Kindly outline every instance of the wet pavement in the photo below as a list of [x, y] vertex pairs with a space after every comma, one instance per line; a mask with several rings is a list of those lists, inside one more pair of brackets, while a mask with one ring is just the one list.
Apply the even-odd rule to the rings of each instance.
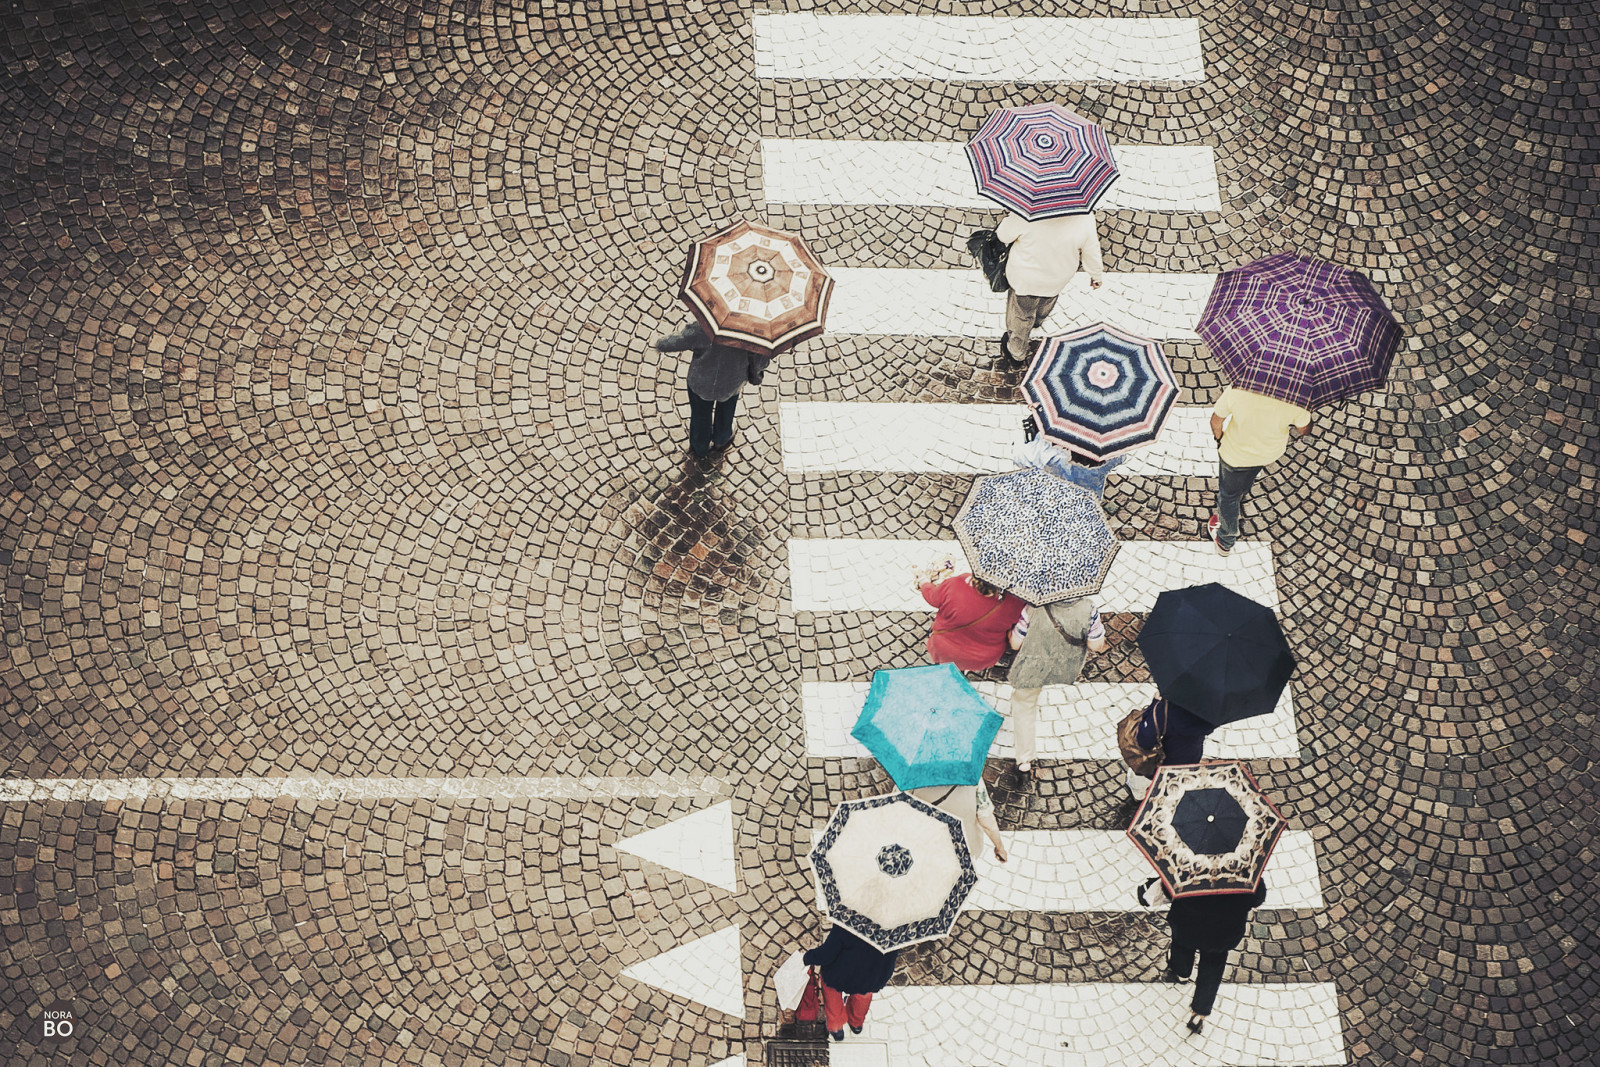
[[[868, 542], [931, 559], [982, 463], [954, 445], [934, 463], [896, 458], [897, 436], [817, 405], [886, 403], [891, 426], [925, 403], [987, 405], [982, 423], [1003, 428], [1018, 375], [993, 359], [999, 326], [964, 246], [995, 214], [948, 194], [942, 149], [839, 163], [826, 141], [963, 142], [996, 107], [1057, 100], [1103, 122], [1114, 144], [1178, 150], [1168, 182], [1100, 215], [1109, 304], [1063, 299], [1062, 321], [1112, 306], [1163, 337], [1189, 407], [1209, 403], [1223, 383], [1185, 318], [1200, 278], [1287, 247], [1369, 274], [1405, 329], [1388, 388], [1327, 410], [1245, 501], [1240, 578], [1271, 589], [1300, 668], [1290, 686], [1296, 750], [1249, 761], [1302, 842], [1234, 960], [1206, 1039], [1185, 1039], [1177, 993], [1155, 985], [1168, 941], [1159, 918], [1084, 890], [1063, 857], [1111, 870], [1128, 812], [1119, 764], [1080, 728], [1026, 787], [1001, 744], [987, 770], [1003, 828], [1034, 855], [943, 941], [911, 950], [853, 1048], [870, 1063], [1117, 1063], [1588, 1064], [1599, 1058], [1595, 859], [1596, 263], [1600, 19], [1584, 7], [1139, 2], [1047, 8], [987, 4], [637, 5], [20, 3], [0, 14], [1, 445], [0, 1029], [7, 1063], [758, 1064], [779, 1017], [769, 975], [822, 933], [804, 851], [836, 802], [890, 788], [877, 765], [818, 740], [822, 689], [921, 661], [929, 616], [864, 596], [884, 577], [871, 563], [826, 569], [827, 602], [803, 600], [791, 560], [861, 560]], [[840, 278], [850, 312], [744, 392], [734, 445], [719, 465], [688, 460], [682, 360], [649, 344], [687, 319], [674, 297], [686, 242], [743, 215], [799, 232]], [[1161, 589], [1211, 579], [1216, 559], [1193, 555], [1215, 482], [1182, 466], [1111, 478], [1105, 510]], [[1149, 678], [1134, 642], [1145, 606], [1133, 595], [1107, 608], [1113, 646], [1044, 715], [1113, 716]], [[804, 181], [766, 173], [801, 149], [823, 161]], [[894, 25], [778, 16], [915, 15]], [[46, 1010], [71, 1010], [73, 1034], [45, 1036]]]

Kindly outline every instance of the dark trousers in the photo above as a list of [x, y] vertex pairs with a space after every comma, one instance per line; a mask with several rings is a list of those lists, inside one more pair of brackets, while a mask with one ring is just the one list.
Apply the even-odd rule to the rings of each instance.
[[1171, 945], [1168, 968], [1180, 978], [1186, 979], [1192, 970], [1197, 952], [1199, 957], [1199, 966], [1196, 978], [1196, 986], [1191, 1003], [1191, 1012], [1202, 1015], [1210, 1015], [1222, 980], [1228, 957], [1228, 951], [1205, 951], [1183, 946], [1176, 942]]
[[738, 394], [719, 402], [703, 399], [691, 389], [688, 393], [690, 409], [689, 437], [691, 449], [696, 456], [705, 456], [713, 446], [723, 447], [731, 441], [738, 400]]
[[1239, 536], [1240, 511], [1242, 500], [1259, 474], [1265, 468], [1261, 466], [1243, 467], [1232, 467], [1219, 457], [1219, 486], [1217, 510], [1220, 519], [1215, 540], [1224, 549], [1231, 549]]

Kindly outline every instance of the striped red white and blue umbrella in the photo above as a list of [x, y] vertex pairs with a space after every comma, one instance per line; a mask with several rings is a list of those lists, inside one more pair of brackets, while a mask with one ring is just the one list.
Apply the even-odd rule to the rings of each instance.
[[1028, 220], [1092, 212], [1120, 173], [1105, 133], [1098, 124], [1060, 105], [1049, 103], [1000, 110], [991, 115], [966, 147], [978, 192]]
[[1044, 339], [1021, 384], [1026, 399], [1036, 416], [1042, 434], [1072, 450], [1103, 461], [1155, 442], [1181, 390], [1159, 343], [1100, 323]]
[[1342, 400], [1384, 383], [1400, 340], [1400, 327], [1369, 279], [1353, 269], [1284, 251], [1219, 275], [1197, 328], [1231, 385], [1312, 409]]

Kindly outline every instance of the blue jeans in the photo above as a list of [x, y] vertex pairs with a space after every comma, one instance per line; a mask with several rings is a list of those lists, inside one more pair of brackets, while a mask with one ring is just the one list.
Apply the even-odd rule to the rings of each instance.
[[1259, 474], [1265, 468], [1261, 466], [1243, 467], [1232, 467], [1219, 457], [1219, 485], [1217, 509], [1219, 524], [1216, 536], [1217, 543], [1224, 549], [1230, 550], [1239, 538], [1240, 509], [1242, 500]]
[[738, 393], [721, 402], [707, 400], [688, 389], [690, 412], [689, 434], [691, 451], [698, 457], [704, 457], [713, 446], [720, 447], [726, 446], [732, 439], [734, 418], [737, 410]]

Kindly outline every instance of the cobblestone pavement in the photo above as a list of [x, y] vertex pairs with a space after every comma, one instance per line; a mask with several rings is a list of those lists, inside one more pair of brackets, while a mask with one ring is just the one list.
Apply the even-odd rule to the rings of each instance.
[[[834, 334], [785, 358], [744, 399], [735, 446], [718, 468], [686, 463], [682, 364], [648, 344], [686, 319], [673, 296], [686, 242], [738, 216], [797, 230], [836, 268], [971, 270], [963, 239], [994, 213], [961, 206], [766, 202], [761, 139], [963, 141], [995, 107], [1057, 99], [1102, 121], [1116, 143], [1213, 148], [1221, 210], [1112, 209], [1100, 221], [1110, 271], [1210, 274], [1284, 247], [1335, 259], [1368, 272], [1405, 326], [1389, 388], [1331, 410], [1246, 501], [1245, 538], [1269, 542], [1281, 614], [1301, 666], [1292, 686], [1299, 754], [1251, 763], [1314, 851], [1322, 907], [1261, 911], [1228, 977], [1242, 986], [1326, 982], [1336, 988], [1342, 1056], [1357, 1064], [1589, 1064], [1599, 1059], [1595, 826], [1596, 286], [1600, 21], [1591, 5], [1211, 2], [1058, 5], [818, 3], [816, 12], [1197, 19], [1204, 78], [758, 75], [748, 5], [360, 3], [16, 3], [0, 11], [3, 586], [0, 1022], [5, 1063], [712, 1064], [759, 1056], [778, 1019], [768, 977], [792, 948], [820, 936], [803, 850], [837, 801], [888, 787], [870, 761], [808, 758], [802, 687], [918, 662], [928, 617], [912, 611], [795, 611], [787, 545], [796, 539], [947, 538], [970, 473], [785, 470], [780, 403], [1015, 403], [1015, 374], [992, 362], [994, 335]], [[1124, 990], [1157, 977], [1166, 934], [1146, 913], [971, 910], [947, 940], [909, 952], [875, 1031], [928, 986]], [[1116, 763], [1090, 757], [1046, 761], [1031, 791], [999, 757], [988, 770], [1007, 833], [1117, 829], [1127, 816]], [[1126, 539], [1193, 541], [1212, 500], [1209, 478], [1113, 479], [1106, 508]], [[1121, 611], [1087, 681], [1143, 685], [1135, 611]], [[1221, 387], [1202, 345], [1176, 333], [1166, 346], [1192, 405]], [[992, 1053], [1010, 1063], [1116, 1062], [1117, 1044], [1072, 1060], [1023, 1036]], [[1230, 1033], [1293, 1063], [1284, 1023], [1260, 1014]], [[41, 1011], [69, 1002], [73, 1037], [45, 1040]]]

